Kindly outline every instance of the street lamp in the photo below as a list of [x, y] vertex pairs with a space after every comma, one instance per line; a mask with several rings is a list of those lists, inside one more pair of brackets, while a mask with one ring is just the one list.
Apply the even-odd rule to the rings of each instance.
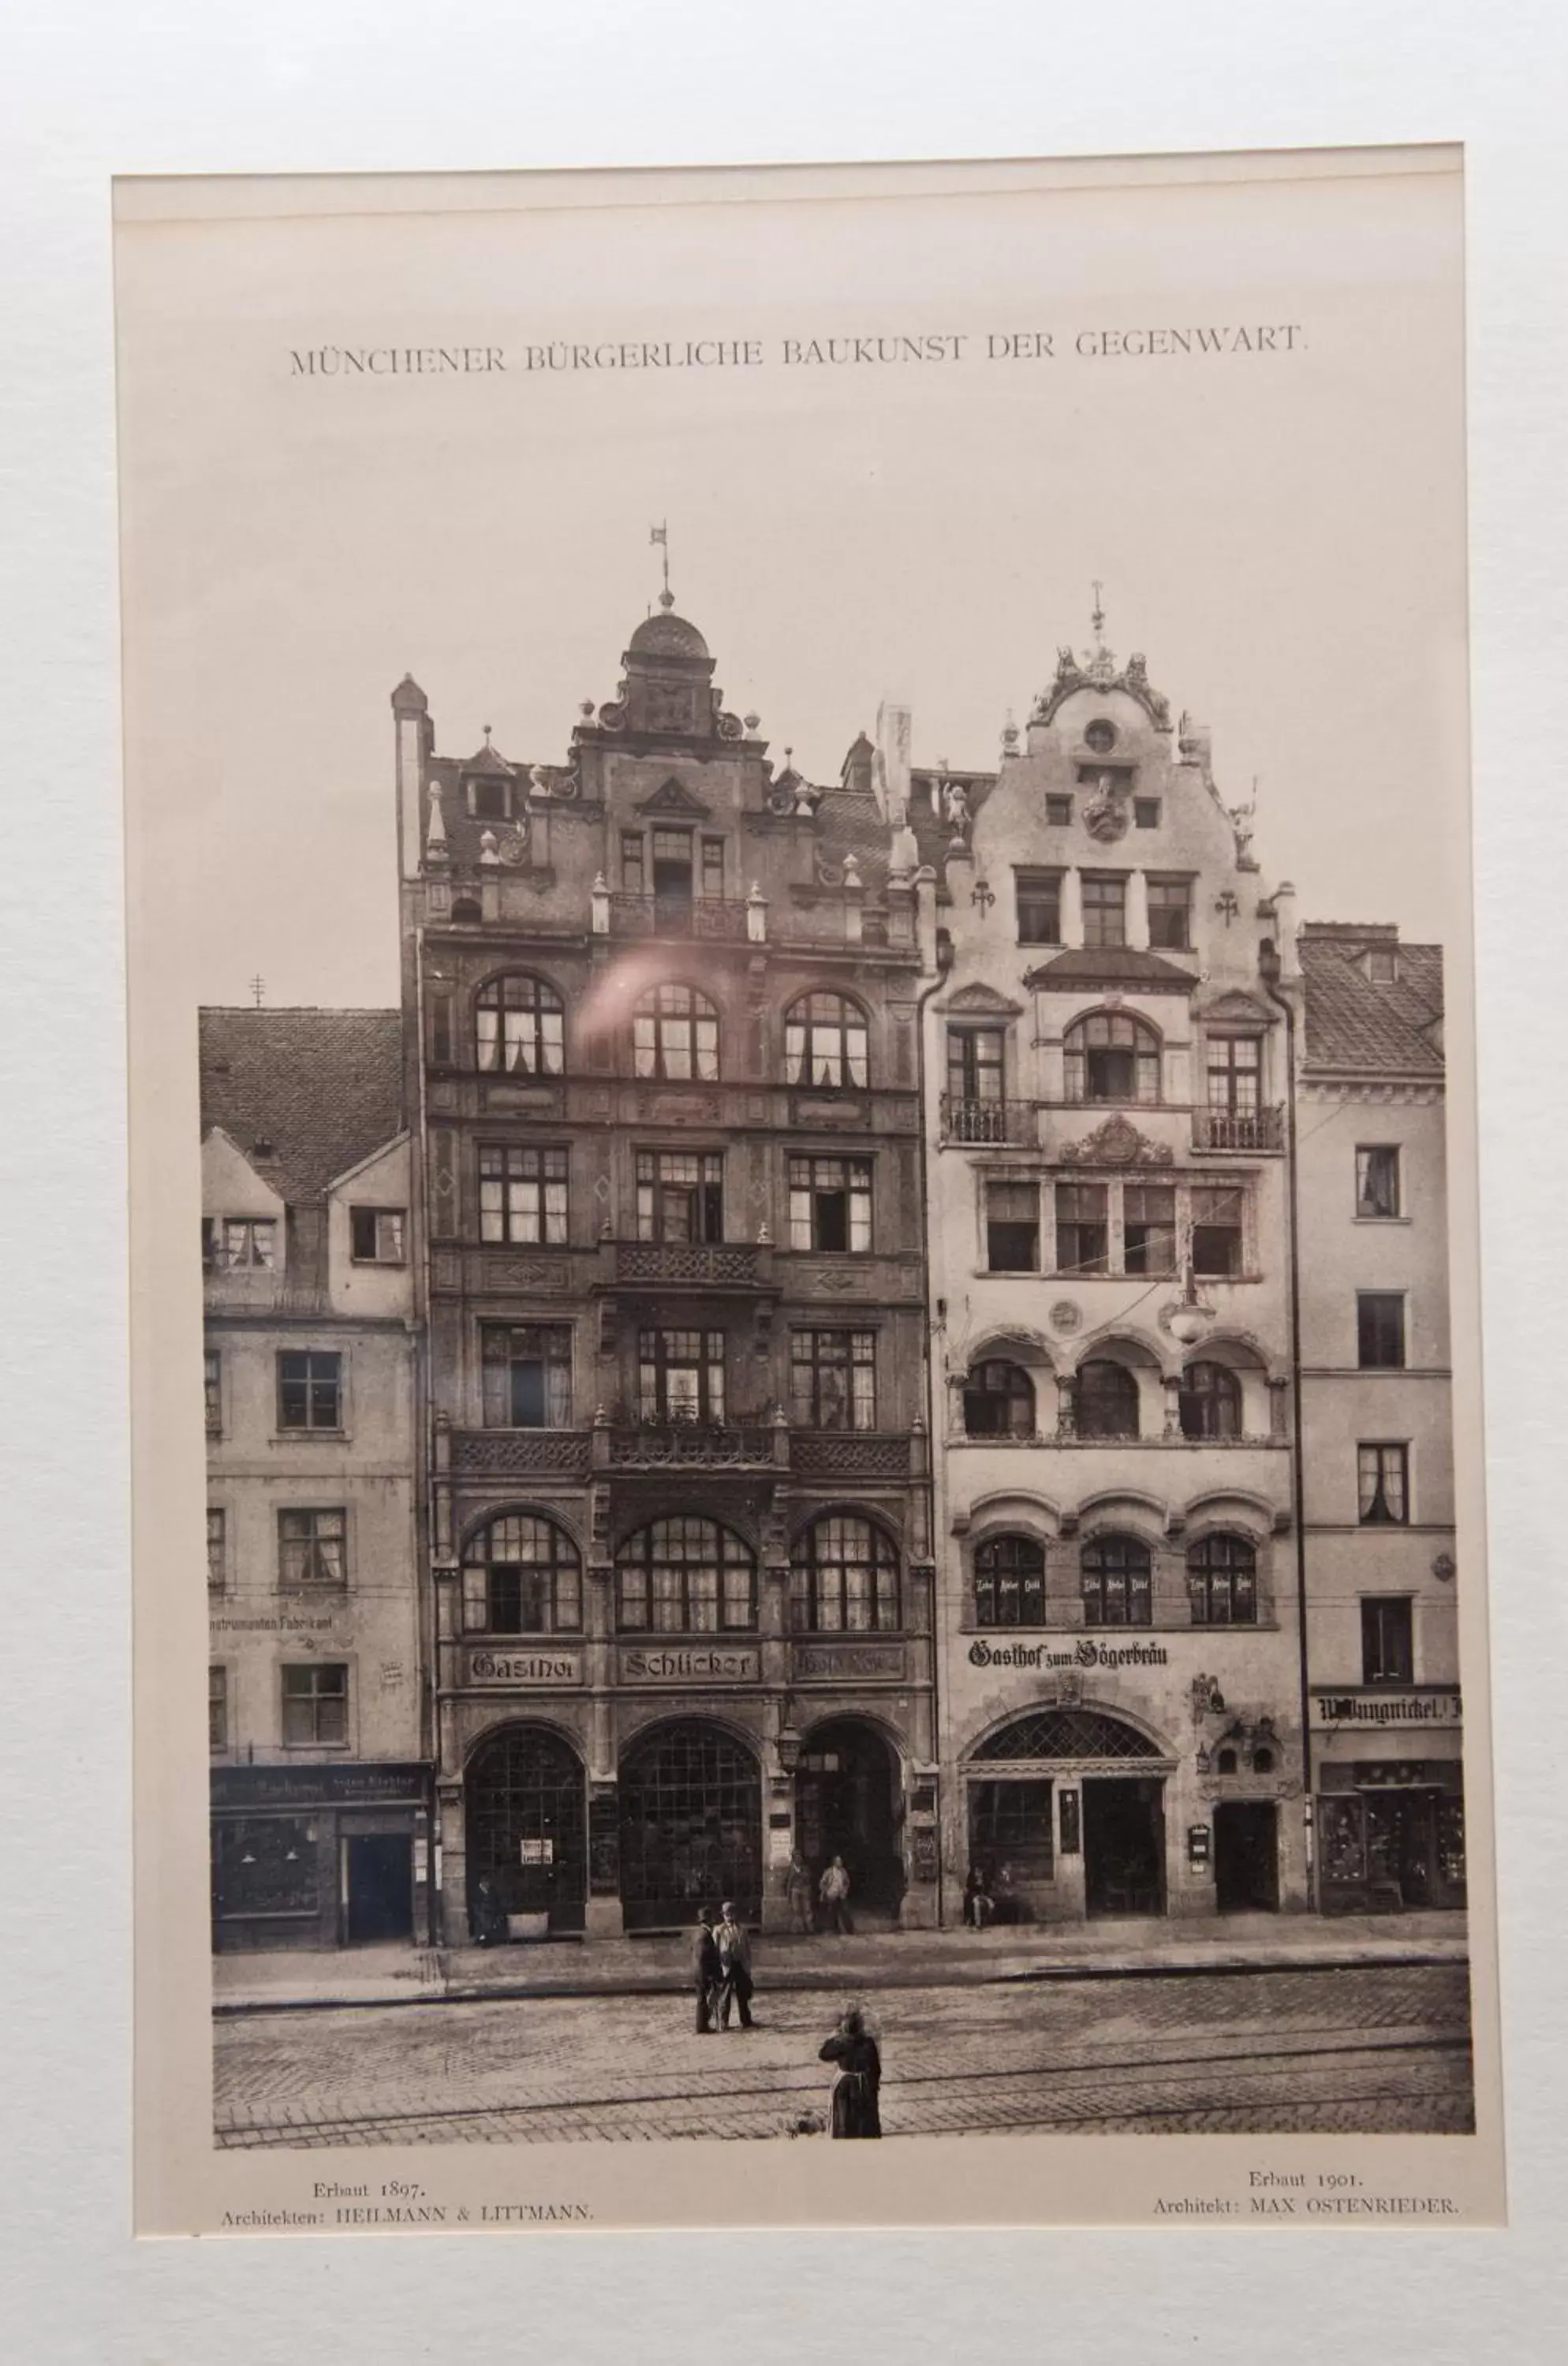
[[1201, 1301], [1197, 1293], [1191, 1259], [1188, 1257], [1183, 1266], [1183, 1296], [1179, 1303], [1170, 1311], [1168, 1320], [1171, 1335], [1184, 1346], [1193, 1346], [1201, 1338], [1208, 1324], [1214, 1317], [1214, 1310]]

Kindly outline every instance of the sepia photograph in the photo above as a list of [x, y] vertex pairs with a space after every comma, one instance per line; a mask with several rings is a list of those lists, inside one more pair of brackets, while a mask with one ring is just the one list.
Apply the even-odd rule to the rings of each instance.
[[[481, 2224], [809, 2222], [821, 2207], [863, 2223], [1494, 2220], [1501, 2214], [1474, 1212], [1464, 501], [1462, 176], [1441, 148], [1089, 163], [117, 186], [131, 954], [141, 2220], [160, 2231], [443, 2226], [445, 2160]], [[561, 2146], [570, 2165], [511, 2200], [480, 2148]]]

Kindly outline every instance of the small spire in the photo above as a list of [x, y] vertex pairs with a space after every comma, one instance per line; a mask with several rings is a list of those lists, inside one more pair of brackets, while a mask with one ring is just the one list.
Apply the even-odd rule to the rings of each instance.
[[668, 531], [667, 520], [650, 527], [650, 545], [661, 547], [663, 586], [660, 598], [660, 605], [668, 612], [675, 603], [670, 589]]
[[1091, 614], [1091, 627], [1094, 637], [1094, 647], [1087, 652], [1087, 672], [1091, 680], [1103, 683], [1111, 682], [1115, 674], [1115, 661], [1104, 637], [1106, 618], [1103, 604], [1101, 580], [1096, 580], [1092, 583], [1093, 603]]

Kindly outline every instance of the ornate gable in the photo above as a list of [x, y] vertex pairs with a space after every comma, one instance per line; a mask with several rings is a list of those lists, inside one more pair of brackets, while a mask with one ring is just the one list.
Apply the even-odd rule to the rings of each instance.
[[1022, 1016], [1024, 1006], [1005, 997], [984, 983], [976, 983], [960, 988], [938, 1006], [938, 1009], [948, 1015], [982, 1016], [1002, 1019]]
[[638, 803], [634, 809], [639, 814], [699, 819], [710, 817], [712, 807], [672, 776], [649, 796]]

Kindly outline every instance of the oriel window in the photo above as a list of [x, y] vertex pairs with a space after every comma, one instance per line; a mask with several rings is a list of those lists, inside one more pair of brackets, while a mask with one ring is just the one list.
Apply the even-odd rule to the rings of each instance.
[[278, 1582], [281, 1588], [317, 1587], [343, 1587], [346, 1582], [346, 1514], [342, 1508], [321, 1509], [286, 1508], [278, 1512]]
[[986, 1538], [976, 1549], [975, 1559], [975, 1620], [979, 1627], [1039, 1627], [1044, 1623], [1044, 1551], [1039, 1542], [1026, 1536], [1008, 1535]]
[[1356, 1186], [1357, 1215], [1363, 1219], [1393, 1219], [1401, 1215], [1400, 1152], [1398, 1145], [1363, 1145], [1356, 1150]]
[[1409, 1515], [1408, 1474], [1408, 1446], [1402, 1442], [1360, 1443], [1358, 1448], [1359, 1520], [1363, 1524], [1408, 1524]]
[[870, 1331], [830, 1329], [796, 1331], [791, 1334], [791, 1418], [795, 1425], [818, 1430], [870, 1431], [876, 1427], [874, 1351], [876, 1335]]
[[344, 1663], [312, 1663], [285, 1667], [281, 1672], [283, 1741], [288, 1746], [342, 1746], [347, 1742], [348, 1669]]
[[645, 1329], [639, 1334], [639, 1417], [643, 1422], [690, 1421], [722, 1425], [726, 1419], [725, 1335], [722, 1330]]
[[637, 1239], [644, 1241], [719, 1243], [724, 1239], [723, 1154], [645, 1151], [637, 1153]]
[[1124, 1251], [1124, 1271], [1129, 1275], [1161, 1277], [1173, 1275], [1177, 1268], [1176, 1194], [1170, 1186], [1124, 1186], [1122, 1200]]
[[334, 1432], [343, 1427], [342, 1355], [337, 1351], [308, 1350], [281, 1352], [277, 1355], [278, 1423], [281, 1430]]
[[719, 1074], [718, 1013], [715, 1006], [694, 989], [667, 983], [651, 989], [637, 1002], [633, 1020], [634, 1070], [637, 1076], [681, 1082], [717, 1080]]
[[847, 1086], [863, 1089], [869, 1080], [866, 1018], [858, 1007], [838, 994], [824, 992], [805, 996], [791, 1006], [785, 1019], [785, 1076], [787, 1083], [835, 1089]]
[[1059, 1273], [1095, 1275], [1109, 1272], [1108, 1186], [1058, 1183], [1055, 1188], [1055, 1265]]
[[484, 1242], [536, 1245], [564, 1245], [568, 1239], [569, 1154], [566, 1148], [513, 1144], [480, 1144], [478, 1155], [480, 1240]]
[[1241, 1189], [1199, 1188], [1192, 1191], [1192, 1263], [1195, 1275], [1218, 1279], [1237, 1279], [1244, 1269], [1245, 1194]]
[[1035, 1182], [994, 1182], [986, 1186], [987, 1266], [991, 1272], [1033, 1272], [1039, 1269], [1040, 1194]]
[[571, 1417], [571, 1331], [570, 1325], [514, 1325], [486, 1324], [480, 1331], [484, 1426], [494, 1428], [557, 1429], [570, 1427]]
[[1148, 1547], [1136, 1538], [1114, 1535], [1096, 1538], [1084, 1547], [1079, 1563], [1085, 1625], [1089, 1626], [1148, 1626], [1151, 1622], [1151, 1558]]
[[788, 1167], [791, 1247], [797, 1250], [867, 1252], [872, 1243], [872, 1163], [868, 1160], [819, 1157], [791, 1157]]
[[511, 974], [489, 981], [476, 997], [477, 1063], [481, 1071], [518, 1074], [558, 1075], [564, 1073], [564, 1012], [561, 997], [550, 985], [525, 974]]

